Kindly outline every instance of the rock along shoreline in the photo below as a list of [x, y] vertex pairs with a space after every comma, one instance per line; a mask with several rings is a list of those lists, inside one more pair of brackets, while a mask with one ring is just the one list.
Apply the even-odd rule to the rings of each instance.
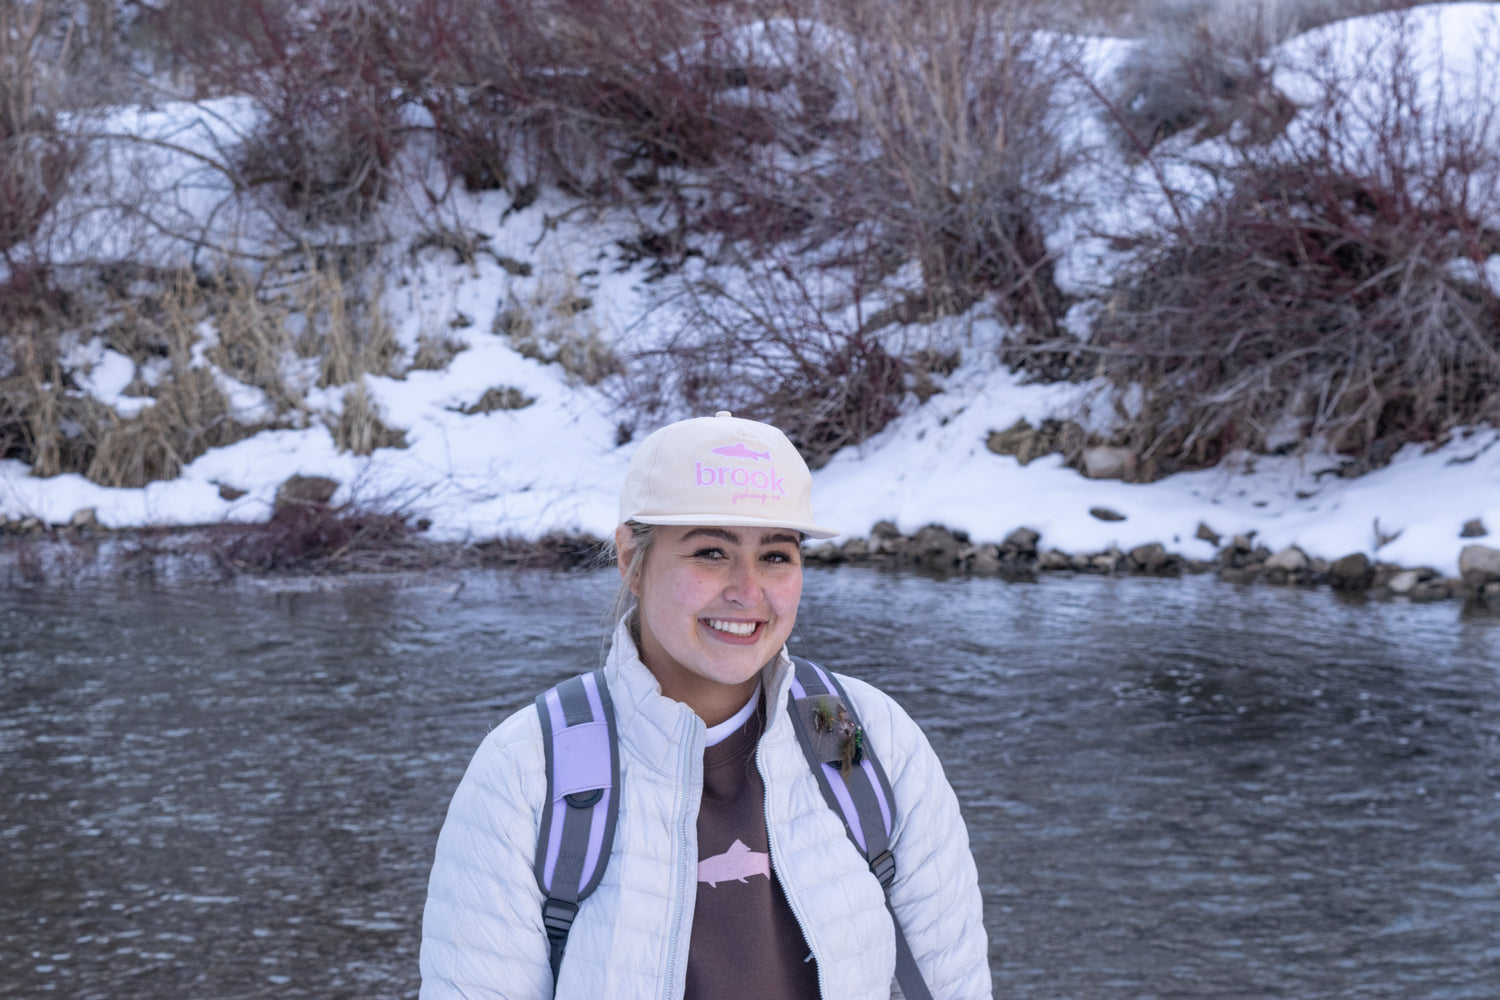
[[[1092, 553], [1070, 553], [1042, 547], [1040, 533], [1025, 527], [1015, 529], [1000, 543], [973, 543], [966, 533], [931, 524], [905, 536], [891, 522], [876, 523], [869, 538], [807, 548], [805, 558], [810, 565], [869, 564], [910, 567], [937, 573], [1029, 579], [1045, 573], [1164, 576], [1213, 573], [1227, 582], [1317, 587], [1423, 602], [1457, 599], [1500, 606], [1500, 550], [1476, 543], [1462, 549], [1459, 576], [1450, 578], [1431, 566], [1409, 567], [1376, 561], [1356, 552], [1335, 560], [1311, 557], [1295, 546], [1276, 552], [1255, 543], [1253, 535], [1235, 535], [1209, 560], [1192, 559], [1170, 551], [1161, 543], [1144, 544], [1124, 551], [1114, 548]], [[1221, 539], [1200, 525], [1199, 536], [1218, 545]]]
[[[586, 534], [553, 534], [535, 540], [500, 538], [477, 543], [435, 542], [423, 538], [421, 523], [403, 533], [386, 530], [361, 536], [359, 529], [332, 532], [318, 517], [298, 517], [290, 526], [280, 513], [269, 522], [176, 528], [106, 529], [85, 516], [68, 525], [47, 525], [33, 518], [0, 522], [0, 583], [44, 585], [69, 582], [81, 576], [230, 578], [240, 576], [376, 574], [461, 569], [580, 569], [600, 566], [603, 541]], [[1033, 580], [1045, 574], [1166, 577], [1213, 574], [1226, 582], [1318, 588], [1417, 602], [1460, 600], [1500, 607], [1500, 549], [1474, 542], [1461, 551], [1459, 576], [1447, 576], [1431, 566], [1411, 567], [1371, 560], [1364, 552], [1332, 560], [1309, 556], [1294, 546], [1275, 552], [1245, 534], [1224, 541], [1201, 526], [1198, 536], [1220, 546], [1211, 560], [1188, 558], [1155, 542], [1128, 549], [1070, 553], [1043, 546], [1039, 532], [1021, 526], [998, 542], [973, 542], [967, 533], [932, 523], [906, 536], [892, 522], [882, 521], [866, 537], [806, 546], [803, 557], [809, 566], [853, 565], [909, 569], [940, 575]], [[338, 509], [323, 511], [329, 523], [338, 523]]]

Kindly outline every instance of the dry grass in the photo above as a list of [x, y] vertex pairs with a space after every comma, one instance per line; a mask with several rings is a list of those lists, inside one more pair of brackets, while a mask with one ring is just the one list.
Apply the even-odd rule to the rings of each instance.
[[519, 354], [542, 363], [559, 365], [572, 382], [592, 386], [623, 370], [622, 362], [606, 339], [592, 312], [593, 302], [584, 292], [576, 276], [566, 268], [558, 267], [545, 270], [547, 276], [536, 282], [522, 298], [512, 294], [504, 308], [495, 316], [494, 333], [507, 337]]
[[469, 346], [464, 342], [440, 333], [423, 332], [418, 337], [415, 350], [407, 371], [418, 370], [442, 371], [447, 369], [452, 360]]
[[387, 427], [382, 420], [378, 408], [370, 397], [366, 387], [362, 380], [344, 393], [340, 412], [330, 425], [330, 430], [338, 450], [369, 456], [376, 448], [405, 448], [406, 444], [404, 431]]
[[394, 364], [402, 352], [381, 303], [378, 275], [369, 271], [355, 272], [335, 261], [323, 260], [307, 250], [306, 254], [307, 271], [297, 293], [297, 306], [303, 325], [294, 345], [299, 356], [319, 359], [319, 386], [350, 385], [366, 374], [397, 375]]

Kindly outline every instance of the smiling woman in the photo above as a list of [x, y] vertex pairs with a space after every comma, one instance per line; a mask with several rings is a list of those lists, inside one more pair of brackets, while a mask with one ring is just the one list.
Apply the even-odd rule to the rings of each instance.
[[[725, 413], [667, 425], [646, 438], [633, 458], [620, 497], [617, 560], [622, 580], [618, 622], [605, 668], [578, 687], [584, 725], [535, 710], [516, 712], [485, 739], [455, 793], [438, 842], [425, 912], [421, 962], [424, 998], [740, 998], [888, 1000], [897, 979], [907, 999], [989, 997], [991, 986], [977, 877], [958, 803], [925, 736], [900, 707], [872, 686], [793, 661], [786, 648], [803, 591], [801, 541], [836, 535], [813, 518], [808, 467], [781, 430]], [[591, 857], [576, 863], [604, 871], [591, 895], [579, 890], [560, 932], [551, 880], [567, 859], [539, 849], [539, 831], [557, 831], [551, 843], [574, 836]], [[614, 833], [600, 832], [598, 798], [553, 793], [581, 756], [612, 761], [617, 773], [607, 791]], [[808, 695], [812, 674], [824, 680], [827, 695]], [[841, 791], [854, 807], [829, 808]]]

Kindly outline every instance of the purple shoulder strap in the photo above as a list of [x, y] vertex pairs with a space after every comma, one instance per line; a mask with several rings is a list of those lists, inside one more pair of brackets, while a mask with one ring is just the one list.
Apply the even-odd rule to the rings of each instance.
[[534, 868], [538, 884], [546, 899], [543, 909], [555, 985], [567, 937], [580, 902], [596, 888], [608, 862], [618, 814], [619, 767], [613, 706], [601, 670], [568, 679], [541, 694], [535, 699], [543, 730], [548, 788], [541, 819]]
[[848, 835], [881, 885], [894, 926], [897, 956], [896, 977], [907, 1000], [932, 1000], [894, 909], [890, 893], [896, 877], [896, 863], [890, 844], [896, 818], [894, 794], [884, 770], [867, 739], [854, 705], [833, 673], [810, 661], [794, 656], [789, 711], [808, 762], [830, 808], [842, 817]]

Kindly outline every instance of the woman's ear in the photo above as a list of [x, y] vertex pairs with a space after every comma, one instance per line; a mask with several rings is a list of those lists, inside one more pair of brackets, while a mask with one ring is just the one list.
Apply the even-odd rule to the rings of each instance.
[[634, 554], [634, 538], [633, 533], [627, 525], [621, 524], [617, 528], [615, 535], [615, 540], [617, 552], [617, 565], [622, 578], [627, 576], [630, 564]]

